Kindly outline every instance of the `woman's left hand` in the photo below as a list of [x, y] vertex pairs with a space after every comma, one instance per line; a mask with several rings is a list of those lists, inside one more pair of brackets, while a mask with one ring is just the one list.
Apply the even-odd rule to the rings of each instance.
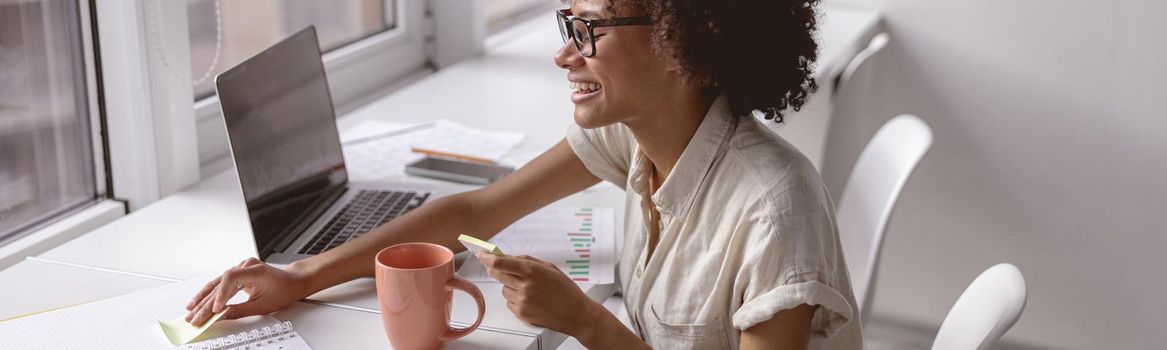
[[585, 326], [595, 323], [586, 321], [599, 305], [590, 299], [579, 287], [553, 264], [527, 256], [510, 256], [502, 257], [487, 253], [477, 253], [477, 257], [485, 266], [491, 276], [504, 285], [502, 293], [507, 302], [507, 307], [519, 318], [523, 321], [570, 335], [575, 335]]

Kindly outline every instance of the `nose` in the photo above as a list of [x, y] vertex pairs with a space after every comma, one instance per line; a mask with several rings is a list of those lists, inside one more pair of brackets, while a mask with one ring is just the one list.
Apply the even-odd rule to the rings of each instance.
[[554, 61], [559, 68], [568, 69], [578, 67], [584, 64], [584, 58], [579, 54], [577, 49], [572, 41], [568, 40], [557, 50], [554, 56]]

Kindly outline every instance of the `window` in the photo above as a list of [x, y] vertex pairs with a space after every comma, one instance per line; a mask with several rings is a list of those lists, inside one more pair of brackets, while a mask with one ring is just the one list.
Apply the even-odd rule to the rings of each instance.
[[561, 1], [533, 0], [491, 0], [485, 2], [484, 13], [485, 11], [487, 31], [490, 33], [495, 33], [523, 21], [540, 15], [549, 16], [552, 10], [563, 6]]
[[244, 0], [189, 0], [187, 6], [191, 59], [191, 77], [195, 79], [194, 96], [196, 100], [213, 95], [214, 90], [212, 77], [246, 59], [287, 36], [309, 25], [315, 25], [323, 51], [329, 51], [394, 28], [396, 24], [395, 7], [393, 1], [379, 0], [270, 0], [266, 1]]
[[104, 187], [98, 183], [91, 135], [89, 89], [86, 54], [82, 39], [81, 11], [76, 0], [28, 0], [24, 1], [0, 1], [0, 244], [60, 215], [96, 201]]
[[[193, 83], [194, 111], [196, 120], [199, 172], [203, 177], [220, 172], [231, 165], [225, 129], [213, 89], [214, 76], [308, 25], [315, 25], [324, 54], [323, 60], [334, 104], [340, 114], [384, 93], [398, 83], [427, 70], [425, 49], [427, 21], [425, 15], [427, 2], [415, 0], [187, 0], [180, 11], [187, 20], [180, 32], [189, 39], [191, 79]], [[165, 13], [147, 14], [147, 18], [161, 14], [158, 27], [165, 31], [177, 30], [175, 21], [167, 21]], [[183, 45], [188, 43], [169, 42], [162, 44]], [[219, 53], [216, 61], [216, 45]]]

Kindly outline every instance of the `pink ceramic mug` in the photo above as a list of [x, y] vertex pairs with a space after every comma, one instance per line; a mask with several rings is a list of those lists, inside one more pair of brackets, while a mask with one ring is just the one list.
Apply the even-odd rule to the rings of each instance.
[[[478, 327], [484, 317], [485, 303], [480, 290], [472, 283], [454, 274], [453, 251], [443, 246], [430, 243], [403, 243], [383, 249], [375, 257], [375, 271], [377, 291], [382, 318], [389, 341], [394, 349], [437, 349], [446, 341], [457, 339], [469, 334]], [[453, 329], [449, 324], [453, 289], [459, 289], [473, 296], [478, 306], [478, 316], [473, 325], [462, 329]]]

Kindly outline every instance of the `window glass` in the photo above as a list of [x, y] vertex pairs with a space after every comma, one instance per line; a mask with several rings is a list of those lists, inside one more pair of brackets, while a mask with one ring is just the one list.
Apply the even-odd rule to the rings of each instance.
[[37, 225], [85, 203], [92, 202], [97, 196], [90, 136], [85, 63], [77, 2], [72, 0], [25, 0], [21, 1], [0, 1], [0, 244]]
[[487, 31], [491, 33], [497, 32], [518, 23], [540, 15], [544, 15], [550, 18], [553, 9], [563, 7], [562, 2], [553, 0], [490, 0], [484, 2], [484, 10], [487, 21]]
[[[191, 77], [195, 80], [194, 93], [195, 100], [214, 94], [213, 77], [289, 35], [309, 25], [315, 25], [323, 51], [329, 51], [390, 29], [395, 28], [396, 19], [394, 0], [188, 0], [188, 20], [191, 51]], [[221, 28], [222, 38], [218, 40]]]

